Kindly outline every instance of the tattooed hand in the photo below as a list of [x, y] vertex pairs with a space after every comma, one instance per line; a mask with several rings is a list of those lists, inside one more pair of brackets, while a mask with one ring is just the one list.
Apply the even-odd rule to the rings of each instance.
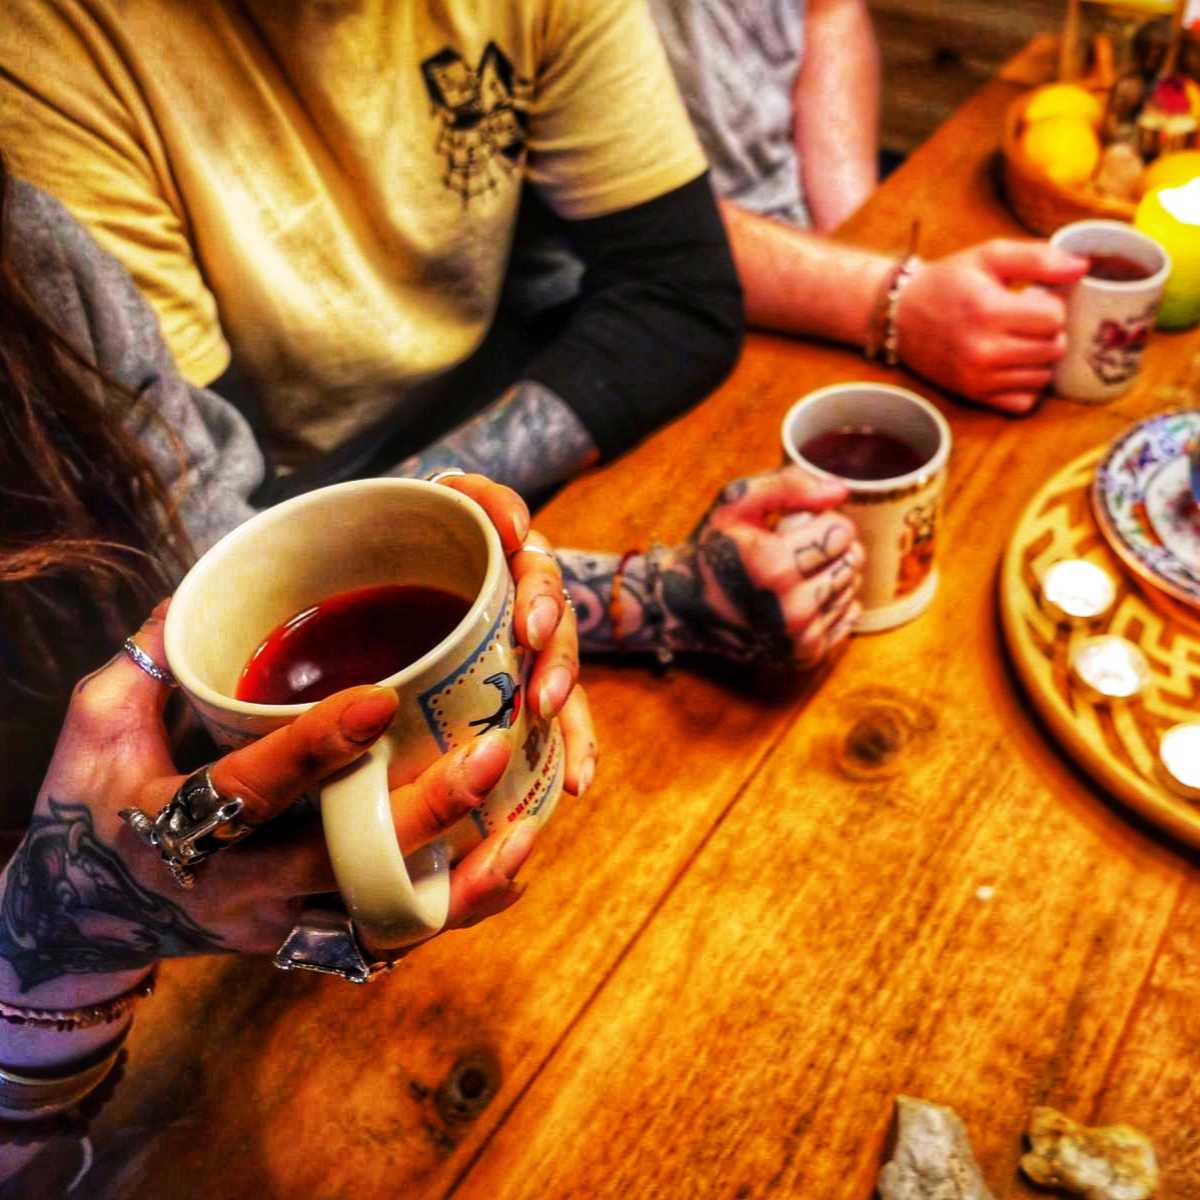
[[[610, 603], [619, 561], [613, 556], [558, 553], [578, 612], [581, 643], [585, 650], [688, 651], [712, 654], [739, 662], [815, 666], [846, 640], [861, 610], [856, 602], [864, 558], [851, 521], [831, 510], [845, 498], [845, 488], [792, 467], [734, 483], [723, 490], [686, 544], [631, 558], [621, 575], [617, 606]], [[611, 627], [614, 606], [619, 614], [619, 630]]]
[[[272, 953], [294, 925], [304, 896], [337, 889], [316, 813], [282, 815], [331, 773], [358, 758], [389, 724], [398, 702], [391, 689], [359, 686], [334, 695], [274, 734], [216, 761], [211, 776], [219, 792], [244, 798], [243, 819], [258, 828], [250, 838], [206, 860], [194, 891], [183, 892], [172, 885], [157, 850], [138, 840], [116, 815], [127, 806], [157, 812], [183, 780], [172, 764], [162, 713], [168, 690], [121, 654], [77, 687], [27, 834], [0, 879], [0, 997], [40, 1007], [65, 1007], [94, 1002], [127, 989], [156, 958], [222, 952]], [[397, 834], [405, 854], [437, 836], [481, 802], [507, 766], [510, 750], [504, 734], [491, 734], [445, 756], [416, 779], [391, 791]], [[533, 846], [527, 825], [517, 833], [495, 834], [466, 855], [451, 873], [450, 929], [509, 907], [520, 894], [512, 881]], [[156, 662], [163, 662], [162, 605], [138, 633], [137, 642]]]

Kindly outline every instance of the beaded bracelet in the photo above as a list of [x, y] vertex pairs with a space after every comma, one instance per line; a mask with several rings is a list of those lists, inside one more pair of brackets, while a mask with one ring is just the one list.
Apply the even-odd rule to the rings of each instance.
[[0, 1001], [0, 1020], [14, 1025], [53, 1029], [63, 1032], [114, 1023], [122, 1018], [138, 1001], [151, 995], [156, 987], [157, 965], [151, 971], [129, 990], [101, 1003], [66, 1009], [29, 1008]]
[[920, 220], [913, 221], [907, 250], [890, 271], [881, 285], [874, 304], [863, 348], [865, 356], [869, 359], [882, 358], [886, 365], [893, 367], [899, 363], [898, 345], [899, 341], [898, 318], [900, 294], [911, 280], [921, 262], [916, 252], [920, 231]]
[[864, 355], [868, 360], [876, 360], [879, 356], [885, 335], [888, 304], [894, 282], [903, 264], [902, 259], [892, 265], [881, 283], [871, 308], [871, 313], [862, 347]]
[[888, 290], [886, 300], [881, 347], [883, 362], [890, 367], [895, 367], [899, 361], [898, 347], [899, 343], [898, 317], [900, 296], [906, 286], [912, 279], [921, 261], [916, 254], [909, 254], [902, 261], [895, 272]]

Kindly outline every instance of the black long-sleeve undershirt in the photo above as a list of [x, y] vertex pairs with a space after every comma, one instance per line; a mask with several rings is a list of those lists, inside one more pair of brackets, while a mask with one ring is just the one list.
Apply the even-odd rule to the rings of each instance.
[[557, 336], [532, 357], [520, 374], [548, 386], [578, 414], [606, 458], [622, 452], [711, 391], [731, 369], [740, 350], [744, 327], [743, 295], [707, 174], [647, 203], [603, 217], [562, 223], [563, 230], [585, 266], [580, 297]]

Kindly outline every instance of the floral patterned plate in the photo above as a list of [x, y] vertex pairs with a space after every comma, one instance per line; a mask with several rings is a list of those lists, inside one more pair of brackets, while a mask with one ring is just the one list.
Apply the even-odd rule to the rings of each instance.
[[1200, 610], [1200, 512], [1191, 496], [1187, 456], [1200, 439], [1200, 410], [1183, 410], [1162, 414], [1137, 424], [1114, 442], [1098, 467], [1092, 489], [1092, 501], [1099, 528], [1115, 552], [1135, 574], [1176, 601]]

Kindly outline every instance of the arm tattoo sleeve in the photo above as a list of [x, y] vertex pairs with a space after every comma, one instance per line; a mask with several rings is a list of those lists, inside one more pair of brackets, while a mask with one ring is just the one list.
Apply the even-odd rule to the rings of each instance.
[[536, 498], [565, 482], [598, 457], [598, 450], [590, 434], [573, 410], [551, 390], [531, 380], [514, 384], [499, 400], [422, 452], [404, 461], [388, 474], [417, 478], [448, 467], [459, 467], [470, 472], [478, 472], [512, 488], [527, 499]]
[[226, 950], [219, 939], [194, 922], [177, 904], [138, 885], [119, 857], [96, 837], [89, 809], [49, 799], [49, 815], [36, 814], [5, 873], [5, 892], [0, 907], [0, 955], [10, 963], [24, 993], [60, 976], [125, 971], [147, 966], [160, 957], [215, 953]]

